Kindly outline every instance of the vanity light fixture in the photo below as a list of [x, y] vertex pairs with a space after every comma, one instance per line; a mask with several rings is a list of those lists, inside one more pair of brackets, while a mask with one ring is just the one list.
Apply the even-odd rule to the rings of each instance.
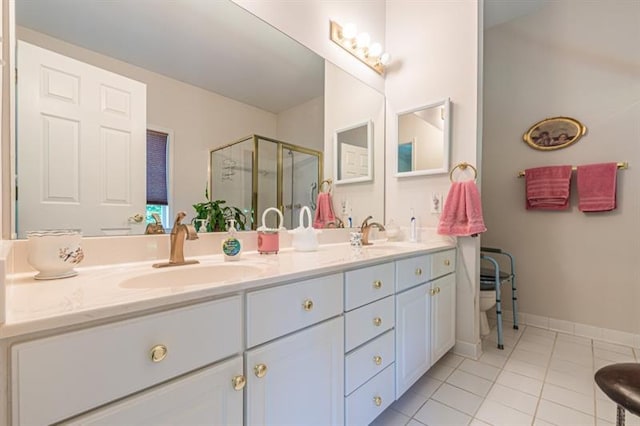
[[330, 39], [335, 43], [357, 58], [380, 74], [384, 74], [385, 67], [390, 61], [390, 55], [383, 51], [382, 45], [377, 42], [371, 43], [371, 37], [367, 32], [358, 33], [355, 24], [349, 23], [343, 27], [335, 21], [330, 21]]

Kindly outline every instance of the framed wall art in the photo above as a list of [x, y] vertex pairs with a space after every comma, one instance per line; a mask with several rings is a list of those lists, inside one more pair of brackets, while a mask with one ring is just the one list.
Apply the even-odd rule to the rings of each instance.
[[545, 119], [534, 124], [523, 136], [524, 141], [532, 148], [540, 150], [554, 150], [564, 148], [577, 142], [586, 132], [586, 127], [577, 120], [569, 117], [555, 117]]

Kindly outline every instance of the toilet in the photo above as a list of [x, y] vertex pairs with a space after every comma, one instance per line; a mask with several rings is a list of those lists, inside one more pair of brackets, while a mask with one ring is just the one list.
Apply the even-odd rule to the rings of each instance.
[[481, 287], [479, 303], [480, 313], [480, 332], [481, 336], [485, 336], [490, 333], [490, 329], [487, 316], [487, 311], [493, 308], [496, 304], [496, 297], [495, 284], [491, 283], [487, 284], [482, 283]]

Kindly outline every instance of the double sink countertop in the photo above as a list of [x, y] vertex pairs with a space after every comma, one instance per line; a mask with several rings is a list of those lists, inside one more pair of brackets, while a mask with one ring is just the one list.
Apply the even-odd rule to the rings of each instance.
[[225, 262], [221, 254], [194, 257], [200, 264], [160, 268], [151, 267], [158, 260], [76, 268], [78, 275], [74, 277], [47, 281], [34, 279], [34, 271], [6, 275], [6, 322], [0, 326], [0, 339], [67, 327], [153, 310], [169, 305], [178, 305], [238, 293], [244, 291], [337, 272], [454, 247], [455, 242], [438, 239], [419, 243], [374, 241], [373, 245], [355, 249], [347, 243], [321, 245], [316, 252], [299, 252], [289, 248], [281, 250], [278, 254], [262, 255], [254, 251], [244, 252], [239, 260]]

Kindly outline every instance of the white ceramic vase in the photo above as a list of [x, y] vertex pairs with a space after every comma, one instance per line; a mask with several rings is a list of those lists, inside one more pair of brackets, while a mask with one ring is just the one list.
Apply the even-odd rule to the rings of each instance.
[[28, 263], [40, 272], [33, 278], [42, 280], [49, 279], [54, 279], [70, 277], [77, 275], [77, 271], [74, 270], [75, 265], [79, 264], [84, 258], [84, 254], [80, 245], [81, 237], [81, 233], [77, 230], [47, 230], [43, 231], [35, 231], [27, 232]]

